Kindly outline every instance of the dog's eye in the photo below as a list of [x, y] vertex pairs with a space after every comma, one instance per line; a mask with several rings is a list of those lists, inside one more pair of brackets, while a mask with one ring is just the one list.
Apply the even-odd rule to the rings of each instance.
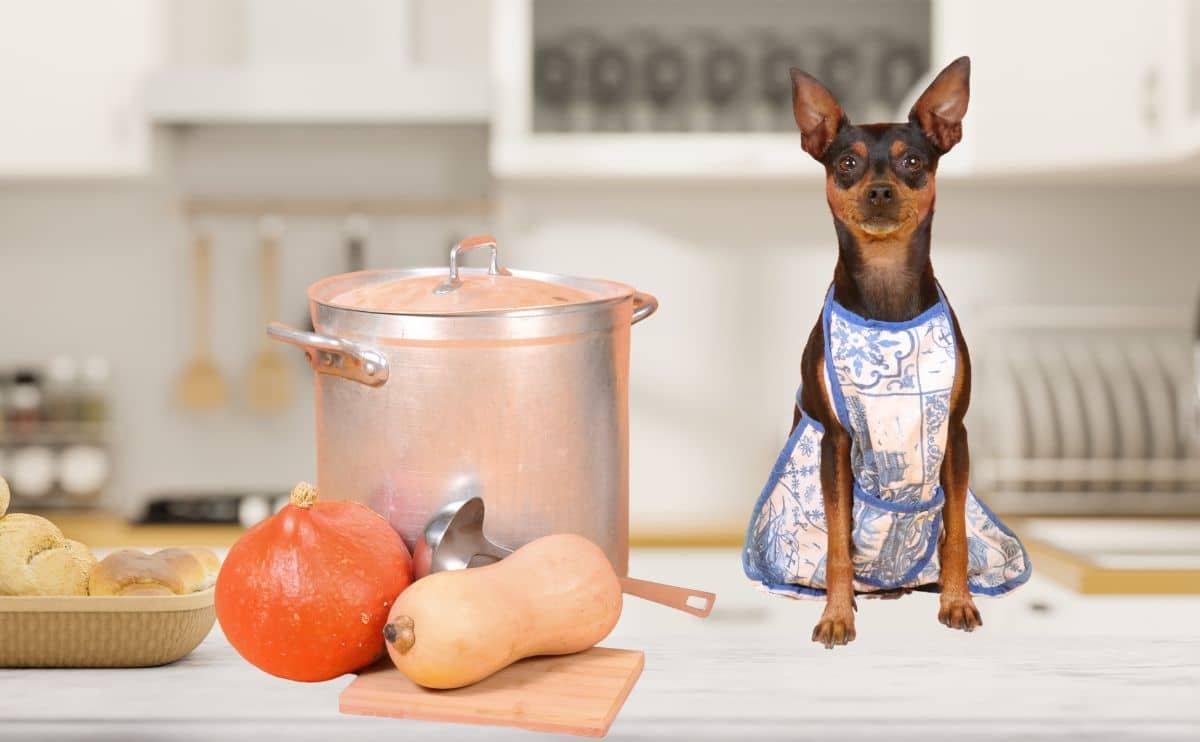
[[914, 171], [919, 170], [923, 164], [921, 159], [918, 155], [910, 154], [904, 157], [902, 164], [906, 169]]
[[854, 170], [857, 165], [857, 159], [853, 156], [847, 155], [839, 159], [838, 167], [843, 173], [848, 173]]

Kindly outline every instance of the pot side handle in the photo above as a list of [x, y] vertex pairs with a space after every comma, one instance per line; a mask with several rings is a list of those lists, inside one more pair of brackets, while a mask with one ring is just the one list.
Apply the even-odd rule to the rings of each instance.
[[271, 322], [267, 328], [267, 334], [271, 339], [297, 346], [305, 351], [305, 355], [315, 372], [343, 377], [371, 387], [379, 387], [386, 383], [389, 377], [389, 367], [386, 357], [379, 351], [351, 341], [315, 333], [297, 330], [278, 322]]
[[634, 305], [631, 324], [635, 324], [647, 318], [656, 312], [659, 306], [658, 301], [655, 297], [649, 294], [641, 292], [635, 292], [633, 299]]

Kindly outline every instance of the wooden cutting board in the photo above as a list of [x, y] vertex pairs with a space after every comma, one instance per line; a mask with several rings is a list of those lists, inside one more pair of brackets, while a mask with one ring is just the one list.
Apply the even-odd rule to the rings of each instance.
[[472, 686], [451, 690], [426, 690], [407, 679], [387, 658], [363, 673], [340, 695], [339, 706], [341, 713], [446, 722], [520, 727], [529, 730], [597, 737], [604, 737], [642, 671], [645, 655], [640, 651], [595, 647], [579, 654], [530, 658], [517, 663]]

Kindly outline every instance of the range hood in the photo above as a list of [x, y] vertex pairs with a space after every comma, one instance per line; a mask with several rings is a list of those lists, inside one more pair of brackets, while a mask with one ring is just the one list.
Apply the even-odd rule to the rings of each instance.
[[485, 124], [489, 121], [488, 77], [475, 70], [421, 65], [398, 67], [352, 64], [260, 64], [244, 66], [171, 67], [152, 74], [146, 88], [145, 111], [151, 123], [172, 125], [215, 124]]

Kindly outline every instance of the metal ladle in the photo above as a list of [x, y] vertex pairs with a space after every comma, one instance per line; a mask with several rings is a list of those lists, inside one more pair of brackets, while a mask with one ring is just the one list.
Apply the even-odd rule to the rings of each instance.
[[[482, 498], [475, 496], [447, 504], [432, 516], [417, 544], [414, 553], [413, 569], [415, 579], [440, 571], [483, 566], [496, 562], [513, 553], [513, 549], [499, 545], [487, 539], [483, 531], [485, 508]], [[653, 602], [701, 617], [708, 617], [715, 602], [715, 594], [627, 577], [619, 577], [623, 592]]]

